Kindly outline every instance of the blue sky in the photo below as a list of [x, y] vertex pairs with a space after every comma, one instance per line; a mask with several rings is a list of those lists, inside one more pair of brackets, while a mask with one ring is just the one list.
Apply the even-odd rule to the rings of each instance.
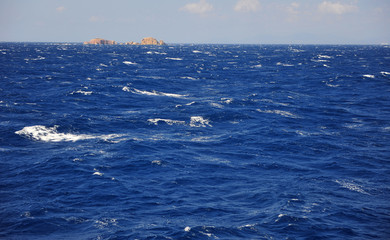
[[390, 43], [390, 0], [244, 0], [92, 0], [0, 0], [0, 41], [74, 42], [80, 42], [99, 37], [120, 42], [133, 41], [139, 42], [143, 37], [152, 36], [170, 43], [204, 43], [285, 44], [371, 44]]

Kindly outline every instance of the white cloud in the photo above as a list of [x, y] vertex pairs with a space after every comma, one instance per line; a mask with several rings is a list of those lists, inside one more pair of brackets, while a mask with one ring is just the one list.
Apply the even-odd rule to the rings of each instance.
[[339, 2], [332, 2], [324, 1], [318, 6], [318, 10], [323, 13], [339, 14], [340, 15], [345, 13], [354, 12], [358, 10], [358, 7], [354, 5], [348, 4], [343, 4]]
[[105, 21], [104, 18], [103, 18], [96, 16], [92, 16], [89, 18], [89, 22], [95, 23], [100, 22], [104, 22]]
[[182, 11], [185, 11], [196, 14], [203, 14], [207, 12], [209, 12], [213, 10], [213, 5], [209, 3], [205, 0], [201, 0], [197, 3], [190, 3], [179, 9]]
[[66, 10], [67, 9], [63, 6], [60, 6], [56, 8], [57, 13], [58, 12], [62, 12]]
[[299, 14], [299, 13], [298, 9], [300, 5], [299, 4], [299, 3], [294, 2], [292, 3], [288, 6], [287, 11], [291, 14]]
[[259, 10], [260, 10], [261, 7], [259, 1], [257, 0], [239, 0], [236, 4], [234, 8], [235, 11], [240, 12], [255, 12]]

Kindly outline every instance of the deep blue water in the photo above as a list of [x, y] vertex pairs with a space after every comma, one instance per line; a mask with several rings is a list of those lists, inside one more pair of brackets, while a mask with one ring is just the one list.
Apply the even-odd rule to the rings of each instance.
[[0, 239], [390, 239], [390, 48], [386, 46], [236, 45], [106, 46], [86, 46], [79, 44], [0, 43]]

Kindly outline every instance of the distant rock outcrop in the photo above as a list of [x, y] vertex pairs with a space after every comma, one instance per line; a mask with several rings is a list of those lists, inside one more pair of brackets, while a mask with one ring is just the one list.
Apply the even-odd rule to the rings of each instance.
[[116, 41], [111, 40], [107, 40], [100, 38], [97, 38], [93, 39], [89, 40], [91, 41], [85, 42], [84, 43], [84, 44], [88, 44], [99, 45], [99, 44], [106, 45], [115, 45], [117, 44]]
[[156, 39], [151, 37], [146, 37], [148, 38], [143, 38], [141, 42], [141, 45], [158, 45], [158, 41]]
[[126, 42], [125, 45], [139, 45], [139, 43], [131, 41], [130, 42]]
[[[146, 37], [148, 38], [143, 38], [141, 41], [141, 43], [134, 42], [132, 41], [124, 43], [119, 43], [122, 45], [166, 45], [166, 43], [162, 40], [158, 41], [158, 40], [152, 37]], [[87, 42], [84, 42], [84, 44], [89, 44], [98, 45], [102, 44], [103, 45], [116, 45], [117, 43], [116, 41], [101, 39], [103, 38], [96, 38], [91, 40]]]

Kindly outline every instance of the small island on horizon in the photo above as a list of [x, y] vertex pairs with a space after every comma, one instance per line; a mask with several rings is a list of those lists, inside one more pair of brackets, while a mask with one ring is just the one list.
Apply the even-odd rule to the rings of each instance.
[[119, 43], [115, 42], [117, 41], [103, 39], [101, 38], [96, 38], [92, 39], [89, 41], [84, 42], [84, 44], [89, 45], [87, 44], [94, 45], [136, 45], [166, 45], [166, 43], [162, 40], [158, 41], [158, 40], [152, 37], [146, 37], [141, 40], [141, 43], [130, 41], [131, 42]]

